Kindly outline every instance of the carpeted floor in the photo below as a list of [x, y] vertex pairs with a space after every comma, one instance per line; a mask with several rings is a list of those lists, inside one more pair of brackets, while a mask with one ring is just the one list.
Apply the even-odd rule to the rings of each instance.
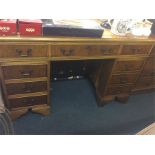
[[29, 113], [18, 119], [14, 122], [15, 134], [30, 135], [34, 134], [35, 135], [45, 134], [56, 135], [96, 135], [100, 134], [105, 135], [125, 135], [136, 134], [140, 130], [155, 121], [155, 93], [143, 94], [139, 95], [131, 96], [127, 104], [121, 104], [117, 102], [112, 102], [103, 107], [97, 107], [96, 100], [94, 95], [94, 91], [89, 81], [83, 79], [81, 80], [65, 81], [53, 82], [52, 85], [53, 91], [51, 96], [52, 111], [53, 111], [51, 115], [45, 117], [38, 114], [33, 113]]

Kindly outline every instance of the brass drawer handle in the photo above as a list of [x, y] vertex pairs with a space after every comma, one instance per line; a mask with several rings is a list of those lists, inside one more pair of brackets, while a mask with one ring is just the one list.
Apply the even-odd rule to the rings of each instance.
[[121, 84], [127, 83], [128, 81], [126, 77], [120, 77], [120, 79], [119, 79]]
[[16, 49], [16, 53], [20, 56], [21, 55], [23, 51], [19, 49]]
[[26, 93], [30, 93], [33, 92], [29, 89], [23, 91]]
[[26, 77], [27, 76], [31, 76], [33, 72], [32, 70], [28, 71], [21, 71], [21, 74]]
[[32, 49], [27, 49], [27, 51], [25, 53], [21, 50], [20, 49], [16, 49], [16, 54], [17, 52], [18, 56], [23, 57], [27, 57], [31, 55], [32, 53]]
[[27, 56], [31, 56], [32, 54], [32, 49], [30, 47], [28, 50], [27, 48], [26, 54]]
[[112, 48], [103, 48], [101, 49], [100, 49], [103, 54], [108, 54], [114, 51], [113, 50]]
[[23, 89], [24, 92], [28, 93], [32, 92], [32, 85], [27, 85], [25, 84], [22, 89]]
[[113, 90], [112, 89], [111, 94], [118, 94], [122, 92], [119, 90]]
[[67, 50], [63, 49], [60, 49], [61, 53], [65, 56], [72, 56], [74, 53], [74, 49]]
[[25, 103], [27, 103], [32, 104], [28, 102], [34, 102], [36, 100], [33, 98], [26, 98], [22, 101]]
[[88, 46], [90, 45], [86, 46], [86, 50], [92, 50], [92, 46]]

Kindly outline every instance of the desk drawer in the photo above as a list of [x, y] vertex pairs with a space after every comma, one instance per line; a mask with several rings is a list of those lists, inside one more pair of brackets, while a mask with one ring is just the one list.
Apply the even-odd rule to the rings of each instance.
[[43, 95], [45, 96], [41, 96], [27, 97], [22, 98], [10, 99], [9, 101], [11, 109], [12, 108], [16, 108], [30, 106], [39, 105], [43, 104], [47, 104], [47, 95]]
[[47, 46], [45, 45], [0, 45], [0, 57], [3, 58], [12, 58], [27, 57], [47, 57]]
[[129, 94], [131, 89], [131, 86], [126, 85], [128, 86], [114, 86], [112, 85], [108, 87], [106, 91], [106, 95], [112, 95], [125, 94]]
[[52, 48], [51, 55], [54, 56], [58, 57], [61, 56], [95, 56], [112, 55], [117, 55], [119, 51], [120, 46], [118, 45], [61, 45], [59, 46], [53, 46]]
[[112, 75], [111, 80], [110, 78], [109, 84], [129, 84], [130, 82], [130, 84], [134, 83], [137, 77], [137, 74], [123, 74], [121, 75]]
[[121, 54], [126, 55], [141, 54], [148, 54], [151, 49], [152, 45], [124, 45], [122, 49]]
[[151, 88], [155, 87], [155, 77], [149, 78], [145, 77], [141, 77], [137, 82], [135, 89], [140, 89]]
[[15, 83], [11, 84], [7, 84], [6, 87], [8, 95], [22, 94], [27, 93], [33, 93], [38, 92], [47, 91], [47, 82], [45, 81], [41, 81], [37, 82], [33, 82], [19, 83], [13, 84]]
[[113, 73], [120, 72], [128, 72], [141, 70], [142, 64], [143, 66], [143, 61], [141, 60], [132, 60], [128, 61], [117, 61], [115, 65], [114, 64]]
[[96, 56], [111, 55], [117, 55], [119, 52], [120, 45], [87, 45], [89, 46], [82, 47], [84, 52], [87, 53], [88, 56]]
[[23, 65], [19, 66], [19, 65], [8, 66], [4, 66], [2, 67], [3, 71], [4, 78], [7, 80], [8, 79], [13, 79], [28, 78], [44, 77], [47, 77], [47, 65], [41, 65], [37, 64], [39, 65]]

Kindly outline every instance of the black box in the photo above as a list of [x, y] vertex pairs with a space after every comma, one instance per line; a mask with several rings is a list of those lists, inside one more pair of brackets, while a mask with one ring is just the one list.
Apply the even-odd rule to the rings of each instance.
[[54, 24], [53, 20], [47, 19], [48, 20], [44, 19], [42, 20], [43, 22], [42, 28], [43, 34], [43, 36], [64, 36], [81, 37], [92, 37], [101, 38], [104, 30], [103, 29], [98, 23], [98, 26], [93, 28], [89, 28], [89, 25], [88, 28], [77, 26], [68, 25], [58, 24]]

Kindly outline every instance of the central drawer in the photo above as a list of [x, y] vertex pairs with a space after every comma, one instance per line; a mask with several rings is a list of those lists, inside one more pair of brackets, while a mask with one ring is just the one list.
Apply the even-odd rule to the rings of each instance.
[[47, 95], [42, 95], [44, 96], [38, 96], [30, 97], [26, 97], [13, 99], [9, 99], [9, 103], [11, 108], [16, 108], [30, 106], [39, 105], [43, 104], [47, 104]]
[[38, 81], [36, 82], [32, 82], [18, 83], [6, 84], [6, 87], [8, 95], [22, 94], [25, 93], [33, 93], [38, 92], [47, 91], [47, 82], [45, 81]]
[[51, 55], [54, 56], [58, 57], [61, 56], [95, 56], [112, 55], [117, 55], [119, 52], [120, 45], [61, 45], [57, 46], [52, 46], [51, 49]]
[[5, 80], [9, 79], [13, 79], [28, 78], [44, 77], [47, 77], [47, 65], [41, 64], [36, 64], [38, 65], [34, 64], [36, 65], [23, 65], [19, 66], [19, 65], [8, 66], [4, 66], [2, 67], [3, 73]]
[[27, 57], [47, 57], [47, 45], [29, 45], [31, 44], [25, 45], [19, 45], [15, 44], [17, 45], [0, 45], [0, 57], [3, 58], [12, 58]]
[[137, 71], [141, 70], [141, 68], [143, 64], [144, 61], [142, 60], [132, 60], [128, 61], [117, 61], [115, 65], [114, 64], [113, 73], [122, 72], [128, 72]]

